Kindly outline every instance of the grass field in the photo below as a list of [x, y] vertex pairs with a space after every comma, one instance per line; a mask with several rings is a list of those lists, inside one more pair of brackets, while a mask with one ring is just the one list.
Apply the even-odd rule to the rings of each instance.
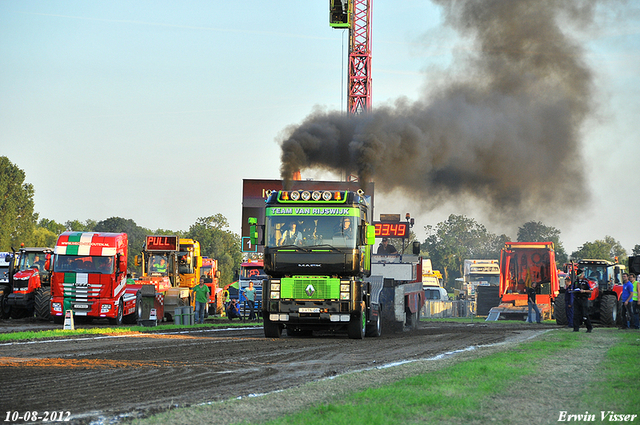
[[549, 331], [532, 340], [509, 346], [494, 346], [466, 352], [437, 361], [421, 361], [385, 369], [376, 369], [343, 375], [334, 379], [313, 382], [294, 389], [262, 396], [175, 410], [132, 422], [138, 424], [286, 424], [299, 425], [328, 424], [362, 425], [391, 424], [491, 424], [609, 423], [640, 423], [640, 367], [640, 333], [598, 328], [593, 334], [574, 333], [567, 329]]

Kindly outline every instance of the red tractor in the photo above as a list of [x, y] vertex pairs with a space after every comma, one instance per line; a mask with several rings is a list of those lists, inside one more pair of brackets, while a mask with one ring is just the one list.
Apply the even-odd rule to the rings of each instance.
[[8, 259], [9, 265], [9, 287], [10, 293], [3, 297], [2, 311], [15, 319], [33, 315], [44, 320], [50, 320], [50, 275], [46, 263], [50, 261], [53, 250], [49, 248], [20, 248], [19, 252], [12, 253], [12, 258]]
[[[565, 272], [570, 273], [572, 277], [572, 281], [575, 281], [575, 271], [581, 268], [584, 272], [584, 277], [589, 280], [590, 285], [593, 290], [592, 294], [588, 302], [588, 309], [590, 318], [598, 321], [604, 326], [613, 327], [617, 325], [620, 318], [618, 317], [619, 305], [619, 301], [622, 290], [622, 274], [625, 270], [625, 266], [618, 263], [605, 260], [583, 259], [575, 263], [565, 264]], [[567, 321], [565, 307], [565, 293], [563, 288], [556, 299], [555, 312], [556, 322], [560, 325], [568, 325]]]

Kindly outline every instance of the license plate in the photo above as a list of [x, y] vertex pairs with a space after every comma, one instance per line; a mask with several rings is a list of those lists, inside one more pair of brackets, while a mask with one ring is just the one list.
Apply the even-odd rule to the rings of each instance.
[[299, 308], [299, 313], [319, 313], [320, 311], [320, 309], [318, 308]]
[[89, 305], [85, 304], [74, 304], [74, 308], [85, 309], [89, 308]]

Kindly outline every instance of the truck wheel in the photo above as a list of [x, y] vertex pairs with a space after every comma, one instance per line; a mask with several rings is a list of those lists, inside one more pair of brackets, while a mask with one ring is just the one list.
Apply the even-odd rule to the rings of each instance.
[[277, 323], [275, 323], [271, 321], [267, 318], [265, 316], [264, 325], [264, 333], [266, 338], [279, 338], [281, 337], [282, 329], [281, 325]]
[[612, 294], [606, 294], [601, 297], [600, 308], [600, 321], [603, 325], [608, 327], [612, 327], [616, 326], [616, 321], [618, 314], [618, 303], [617, 296]]
[[10, 310], [10, 315], [12, 319], [20, 319], [25, 317], [28, 313], [27, 309], [13, 306]]
[[139, 290], [136, 294], [136, 303], [135, 308], [135, 312], [123, 317], [123, 323], [128, 324], [137, 324], [137, 321], [142, 318], [143, 314], [143, 308], [141, 291]]
[[35, 299], [34, 306], [36, 318], [48, 321], [51, 320], [51, 292], [50, 287], [39, 287], [35, 292]]
[[118, 310], [116, 318], [109, 318], [109, 324], [112, 325], [118, 325], [116, 326], [122, 325], [123, 315], [123, 302], [121, 298], [118, 304]]
[[365, 335], [366, 327], [366, 317], [363, 311], [361, 311], [353, 316], [350, 321], [348, 325], [348, 334], [349, 338], [354, 339], [363, 339]]
[[554, 312], [556, 323], [563, 326], [567, 325], [566, 307], [565, 302], [565, 293], [559, 293], [555, 300], [554, 305]]
[[373, 323], [367, 326], [366, 331], [366, 336], [369, 337], [380, 337], [382, 332], [382, 328], [381, 311], [378, 311], [378, 313], [375, 318]]

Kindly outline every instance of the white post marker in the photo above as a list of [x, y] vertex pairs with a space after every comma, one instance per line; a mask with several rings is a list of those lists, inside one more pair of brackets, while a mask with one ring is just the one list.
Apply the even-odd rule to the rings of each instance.
[[75, 329], [74, 324], [73, 311], [71, 310], [66, 310], [64, 324], [63, 330], [73, 330]]
[[151, 308], [153, 309], [150, 309], [150, 313], [149, 320], [156, 321], [157, 319], [157, 313], [155, 308]]

